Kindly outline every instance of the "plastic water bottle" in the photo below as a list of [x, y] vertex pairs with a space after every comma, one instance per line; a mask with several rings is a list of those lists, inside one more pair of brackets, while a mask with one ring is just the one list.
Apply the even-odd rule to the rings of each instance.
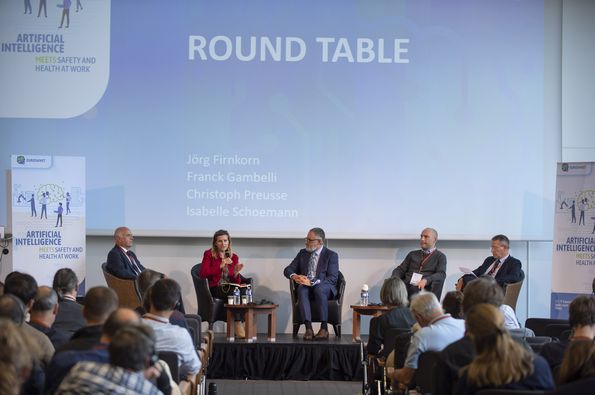
[[360, 296], [360, 305], [363, 306], [368, 306], [369, 300], [369, 294], [368, 289], [369, 289], [367, 284], [363, 284]]
[[235, 305], [239, 305], [240, 303], [240, 291], [238, 287], [235, 287], [234, 291], [233, 292], [234, 303]]
[[246, 295], [247, 299], [247, 303], [253, 303], [253, 297], [252, 290], [250, 285], [247, 286]]

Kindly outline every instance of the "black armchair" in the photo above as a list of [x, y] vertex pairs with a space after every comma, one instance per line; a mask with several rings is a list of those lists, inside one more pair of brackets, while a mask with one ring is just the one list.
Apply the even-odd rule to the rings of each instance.
[[[337, 281], [337, 294], [335, 299], [329, 300], [328, 309], [328, 323], [332, 325], [336, 336], [341, 338], [342, 307], [346, 283], [343, 275], [339, 270]], [[293, 337], [297, 337], [298, 332], [300, 327], [304, 322], [298, 307], [298, 302], [297, 287], [294, 281], [289, 279], [292, 304]], [[320, 313], [315, 307], [312, 311], [312, 322], [320, 322]], [[316, 305], [313, 302], [312, 306]]]
[[[209, 322], [209, 329], [212, 330], [215, 321], [226, 321], [226, 311], [224, 307], [225, 301], [221, 299], [215, 298], [211, 295], [208, 284], [208, 280], [199, 276], [201, 264], [195, 264], [191, 270], [191, 276], [193, 281], [197, 299], [198, 309], [197, 313], [201, 318], [203, 320]], [[240, 275], [243, 283], [246, 283], [252, 285], [252, 278], [247, 278]]]

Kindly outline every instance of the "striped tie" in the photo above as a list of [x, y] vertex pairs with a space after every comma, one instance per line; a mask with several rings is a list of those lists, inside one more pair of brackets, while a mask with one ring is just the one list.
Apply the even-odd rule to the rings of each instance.
[[310, 280], [314, 279], [316, 276], [316, 271], [317, 255], [318, 255], [316, 251], [311, 254], [311, 255], [308, 266], [308, 275], [307, 275]]

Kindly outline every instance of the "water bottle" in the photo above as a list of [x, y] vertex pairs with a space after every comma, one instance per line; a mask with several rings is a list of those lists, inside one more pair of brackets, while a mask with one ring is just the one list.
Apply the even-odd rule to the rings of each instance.
[[250, 285], [248, 285], [247, 288], [246, 292], [247, 302], [248, 304], [253, 303], [253, 297], [252, 290]]
[[369, 300], [368, 284], [364, 284], [362, 287], [361, 293], [360, 296], [360, 305], [363, 306], [368, 306]]
[[235, 287], [234, 291], [233, 292], [234, 303], [235, 305], [239, 305], [240, 303], [240, 291], [238, 287]]

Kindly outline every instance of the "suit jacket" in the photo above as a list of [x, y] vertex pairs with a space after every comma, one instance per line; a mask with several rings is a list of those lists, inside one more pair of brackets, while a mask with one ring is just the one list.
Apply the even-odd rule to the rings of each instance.
[[[447, 262], [446, 255], [440, 251], [436, 249], [426, 261], [423, 265], [421, 272], [423, 279], [426, 279], [428, 287], [433, 281], [443, 281], [446, 277], [446, 268]], [[411, 251], [399, 266], [392, 271], [392, 276], [395, 277], [401, 278], [408, 287], [413, 274], [420, 271], [420, 266], [423, 259], [423, 253], [421, 249], [419, 250]]]
[[[119, 278], [124, 279], [135, 279], [138, 277], [135, 273], [129, 259], [124, 252], [119, 246], [115, 245], [112, 249], [108, 254], [107, 260], [106, 269], [109, 273]], [[134, 253], [134, 252], [130, 251], [138, 266], [141, 271], [144, 271], [145, 269], [140, 262]]]
[[[313, 281], [320, 280], [319, 286], [329, 287], [333, 296], [337, 296], [337, 288], [336, 288], [338, 276], [338, 254], [324, 246], [321, 251], [316, 270], [316, 277]], [[284, 269], [284, 274], [289, 279], [292, 274], [307, 275], [308, 271], [308, 266], [311, 254], [305, 249], [301, 249], [290, 265]]]
[[67, 332], [71, 336], [78, 330], [85, 326], [85, 321], [82, 312], [83, 306], [76, 302], [68, 299], [64, 299], [59, 303], [59, 307], [54, 324], [53, 323], [52, 328], [61, 330]]
[[[523, 277], [521, 266], [522, 268], [521, 261], [509, 255], [507, 259], [503, 262], [495, 277], [495, 279], [500, 286], [504, 288], [504, 285], [521, 281]], [[496, 259], [492, 255], [491, 257], [486, 258], [481, 266], [472, 272], [478, 277], [487, 273], [488, 268], [493, 264]]]

